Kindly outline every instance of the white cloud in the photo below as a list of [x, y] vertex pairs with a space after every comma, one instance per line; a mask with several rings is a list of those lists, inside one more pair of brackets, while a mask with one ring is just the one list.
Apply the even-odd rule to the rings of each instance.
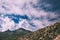
[[[0, 12], [3, 13], [11, 13], [9, 14], [14, 13], [16, 13], [22, 15], [26, 14], [24, 12], [26, 11], [21, 8], [24, 7], [25, 4], [29, 7], [31, 1], [35, 1], [33, 0], [1, 0], [0, 3], [1, 3], [0, 8]], [[3, 5], [4, 7], [5, 8], [2, 7]], [[31, 7], [31, 6], [30, 5], [30, 7]]]
[[14, 26], [15, 25], [14, 22], [7, 17], [3, 18], [0, 19], [1, 21], [2, 19], [1, 27], [2, 25], [2, 32], [8, 30], [8, 29], [12, 29]]
[[[42, 10], [36, 10], [36, 9], [32, 7], [31, 2], [34, 4], [38, 3], [37, 2], [37, 0], [0, 0], [0, 14], [3, 14], [1, 15], [0, 16], [0, 22], [2, 19], [2, 24], [0, 24], [2, 26], [1, 30], [2, 28], [2, 32], [3, 32], [9, 29], [10, 30], [14, 30], [20, 28], [24, 28], [25, 29], [34, 31], [40, 28], [42, 28], [46, 26], [51, 25], [52, 22], [52, 24], [57, 21], [50, 22], [52, 21], [48, 21], [48, 20], [52, 18], [57, 18], [58, 15], [54, 14], [56, 13], [50, 12], [46, 12]], [[26, 19], [21, 19], [21, 22], [20, 20], [18, 24], [14, 23], [14, 21], [3, 15], [5, 15], [6, 14], [13, 14], [26, 15], [31, 18], [31, 20], [30, 21]], [[33, 24], [37, 26], [35, 27], [31, 26], [29, 23], [29, 22], [33, 23]], [[43, 17], [43, 19], [37, 20], [39, 19], [35, 20], [35, 18], [40, 18]], [[47, 4], [46, 6], [49, 7], [51, 5]], [[32, 19], [32, 15], [34, 18]], [[49, 17], [49, 19], [47, 18]]]

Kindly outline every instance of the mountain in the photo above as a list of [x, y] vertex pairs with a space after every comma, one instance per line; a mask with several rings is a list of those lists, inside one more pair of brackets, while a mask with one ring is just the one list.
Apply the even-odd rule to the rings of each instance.
[[21, 28], [19, 29], [18, 29], [14, 31], [12, 31], [8, 30], [4, 32], [0, 32], [0, 40], [17, 40], [18, 37], [21, 37], [25, 35], [26, 34], [31, 33], [31, 31], [26, 30], [22, 28]]
[[59, 37], [60, 39], [60, 22], [58, 22], [50, 26], [48, 26], [44, 28], [38, 30], [34, 32], [29, 31], [22, 28], [18, 29], [19, 30], [12, 31], [8, 30], [4, 32], [0, 32], [0, 40], [60, 40]]
[[[17, 40], [56, 40], [56, 37], [60, 35], [60, 22], [55, 23], [54, 25], [51, 25], [51, 26], [47, 26], [48, 27], [43, 28], [36, 31], [34, 32], [29, 34], [27, 34], [22, 37], [18, 37], [18, 39]], [[60, 39], [57, 39], [60, 40]], [[60, 38], [60, 37], [59, 38]]]

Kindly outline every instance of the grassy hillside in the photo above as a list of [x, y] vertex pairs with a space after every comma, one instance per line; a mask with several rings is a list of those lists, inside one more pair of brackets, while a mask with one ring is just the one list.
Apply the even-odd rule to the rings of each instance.
[[23, 37], [18, 37], [18, 39], [16, 40], [51, 40], [55, 39], [59, 34], [60, 36], [60, 22], [59, 22], [55, 23], [55, 24], [44, 28], [36, 31], [30, 34], [27, 34]]
[[26, 34], [30, 33], [32, 32], [21, 28], [19, 29], [14, 31], [10, 31], [10, 30], [4, 32], [0, 32], [0, 40], [17, 40], [18, 37], [21, 37], [25, 35]]

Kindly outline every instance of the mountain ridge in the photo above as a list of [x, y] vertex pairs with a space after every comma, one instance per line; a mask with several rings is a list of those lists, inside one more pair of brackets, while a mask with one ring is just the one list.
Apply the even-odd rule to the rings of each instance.
[[13, 32], [8, 30], [9, 31], [1, 32], [0, 33], [0, 40], [54, 40], [59, 34], [60, 36], [60, 22], [58, 22], [53, 25], [48, 26], [44, 28], [38, 30], [34, 32], [29, 31], [22, 28], [19, 29], [14, 31]]
[[21, 37], [25, 35], [26, 34], [31, 33], [31, 31], [26, 30], [22, 28], [21, 28], [19, 29], [18, 29], [14, 31], [12, 31], [8, 30], [4, 32], [0, 32], [0, 40], [17, 40], [18, 37]]
[[52, 39], [56, 38], [57, 35], [60, 35], [60, 22], [55, 23], [54, 25], [48, 26], [44, 28], [38, 30], [30, 34], [26, 35], [23, 35], [25, 36], [17, 39], [20, 40], [54, 40]]

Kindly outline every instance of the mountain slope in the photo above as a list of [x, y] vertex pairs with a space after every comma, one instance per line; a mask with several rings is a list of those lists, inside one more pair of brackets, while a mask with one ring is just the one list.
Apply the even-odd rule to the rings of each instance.
[[56, 38], [57, 35], [60, 35], [60, 22], [59, 22], [55, 23], [55, 24], [42, 29], [36, 31], [28, 35], [28, 34], [23, 37], [19, 37], [18, 40], [54, 40], [52, 39]]
[[21, 37], [25, 35], [26, 34], [31, 33], [31, 31], [26, 30], [22, 28], [19, 29], [14, 31], [12, 31], [8, 30], [4, 32], [0, 32], [0, 40], [17, 40], [18, 37]]

